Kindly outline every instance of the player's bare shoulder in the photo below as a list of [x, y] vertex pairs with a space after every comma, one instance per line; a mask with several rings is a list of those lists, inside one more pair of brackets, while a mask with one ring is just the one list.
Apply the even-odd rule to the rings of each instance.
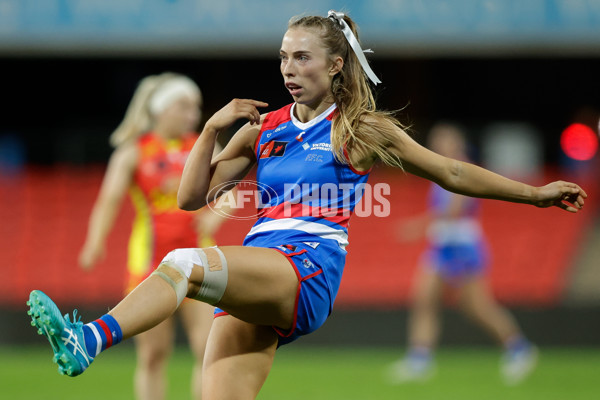
[[241, 136], [240, 139], [255, 152], [255, 146], [261, 132], [263, 124], [268, 113], [263, 113], [260, 117], [260, 122], [256, 124], [252, 124], [251, 122], [246, 123], [236, 134], [236, 136]]
[[113, 152], [110, 158], [109, 163], [112, 165], [117, 165], [120, 169], [125, 170], [133, 170], [139, 161], [140, 157], [140, 151], [139, 146], [136, 140], [130, 140], [118, 146]]

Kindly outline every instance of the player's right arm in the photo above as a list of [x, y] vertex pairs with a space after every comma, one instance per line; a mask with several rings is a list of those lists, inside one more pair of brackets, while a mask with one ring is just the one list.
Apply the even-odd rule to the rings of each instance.
[[[207, 204], [207, 195], [214, 187], [226, 182], [243, 178], [253, 165], [256, 159], [253, 147], [261, 128], [263, 118], [257, 108], [269, 106], [268, 104], [260, 101], [245, 99], [234, 99], [210, 118], [206, 123], [202, 132], [191, 151], [185, 165], [178, 193], [178, 204], [180, 208], [189, 211], [198, 209]], [[243, 118], [250, 122], [238, 130], [222, 152], [212, 159], [212, 154], [218, 133], [228, 128], [236, 121]]]
[[124, 197], [130, 187], [139, 156], [139, 150], [134, 143], [120, 146], [114, 151], [109, 160], [107, 170], [104, 176], [100, 191], [93, 207], [89, 222], [85, 243], [79, 255], [79, 263], [82, 268], [89, 269], [103, 257], [106, 239], [114, 224]]

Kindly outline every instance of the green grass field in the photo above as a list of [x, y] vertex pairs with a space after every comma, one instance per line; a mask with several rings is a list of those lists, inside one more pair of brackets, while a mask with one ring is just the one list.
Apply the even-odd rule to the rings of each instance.
[[[461, 348], [441, 350], [437, 357], [438, 371], [434, 378], [427, 383], [394, 386], [387, 384], [384, 378], [384, 370], [397, 356], [399, 349], [384, 348], [328, 349], [296, 345], [280, 349], [271, 374], [258, 398], [262, 400], [320, 400], [420, 399], [535, 400], [589, 400], [600, 394], [600, 348], [542, 348], [539, 366], [528, 380], [516, 387], [507, 387], [502, 384], [498, 373], [499, 351], [491, 348]], [[96, 399], [133, 399], [132, 381], [134, 358], [132, 346], [125, 345], [104, 353], [84, 375], [74, 378], [59, 376], [51, 359], [52, 355], [49, 347], [0, 347], [0, 397], [13, 400]], [[184, 347], [175, 352], [169, 370], [170, 383], [168, 399], [189, 399], [189, 381], [192, 359]]]

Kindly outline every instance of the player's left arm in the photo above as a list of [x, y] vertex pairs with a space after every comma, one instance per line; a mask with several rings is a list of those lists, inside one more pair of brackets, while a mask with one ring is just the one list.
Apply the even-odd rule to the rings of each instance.
[[576, 212], [582, 208], [587, 195], [583, 189], [574, 183], [562, 181], [556, 181], [540, 187], [536, 187], [507, 178], [478, 166], [461, 161], [444, 157], [420, 145], [398, 127], [398, 134], [388, 150], [402, 161], [402, 165], [406, 171], [434, 182], [446, 189], [456, 193], [474, 197], [486, 198], [534, 205], [538, 207], [545, 207], [556, 206], [570, 212]]

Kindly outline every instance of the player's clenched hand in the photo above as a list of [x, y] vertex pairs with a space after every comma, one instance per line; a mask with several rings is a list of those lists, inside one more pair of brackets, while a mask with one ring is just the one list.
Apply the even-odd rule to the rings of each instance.
[[86, 243], [82, 249], [79, 255], [78, 260], [79, 266], [84, 270], [88, 271], [92, 269], [96, 263], [103, 259], [105, 255], [105, 251], [104, 247], [96, 245], [91, 245]]
[[564, 210], [571, 212], [576, 212], [582, 208], [587, 195], [585, 191], [575, 183], [560, 181], [556, 181], [544, 186], [537, 188], [536, 199], [533, 204], [539, 207], [547, 207], [556, 206]]
[[218, 131], [225, 129], [232, 125], [237, 119], [248, 119], [251, 124], [260, 124], [260, 113], [257, 108], [269, 106], [265, 102], [249, 99], [233, 99], [231, 102], [217, 112], [206, 122], [205, 129], [209, 128]]

